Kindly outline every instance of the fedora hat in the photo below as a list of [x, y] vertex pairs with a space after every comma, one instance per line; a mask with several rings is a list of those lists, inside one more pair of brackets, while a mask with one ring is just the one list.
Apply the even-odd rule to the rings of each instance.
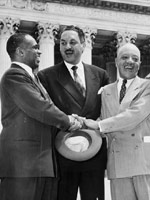
[[64, 157], [71, 160], [78, 161], [84, 161], [89, 159], [96, 155], [100, 149], [102, 144], [102, 139], [99, 133], [94, 130], [84, 129], [68, 132], [59, 131], [57, 135], [55, 141], [55, 146], [58, 152]]

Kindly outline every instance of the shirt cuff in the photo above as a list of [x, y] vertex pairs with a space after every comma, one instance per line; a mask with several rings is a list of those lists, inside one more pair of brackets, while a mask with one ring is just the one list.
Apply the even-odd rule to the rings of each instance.
[[102, 132], [102, 127], [101, 129], [100, 120], [98, 123], [99, 131]]

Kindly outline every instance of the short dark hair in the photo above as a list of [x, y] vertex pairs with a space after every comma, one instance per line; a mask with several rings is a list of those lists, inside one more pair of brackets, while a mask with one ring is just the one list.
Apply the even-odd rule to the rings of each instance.
[[7, 42], [6, 47], [7, 52], [11, 59], [13, 59], [17, 48], [23, 43], [25, 42], [25, 37], [29, 34], [23, 33], [16, 33], [12, 35], [11, 35]]
[[72, 30], [78, 33], [79, 38], [82, 44], [83, 43], [85, 42], [85, 35], [82, 29], [77, 26], [71, 25], [69, 26], [65, 26], [61, 32], [61, 34], [66, 31], [71, 30]]

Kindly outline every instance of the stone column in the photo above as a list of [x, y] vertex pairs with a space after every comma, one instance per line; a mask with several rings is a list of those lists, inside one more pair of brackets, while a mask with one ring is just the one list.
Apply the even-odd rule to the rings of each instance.
[[86, 46], [82, 56], [83, 63], [84, 62], [88, 64], [92, 64], [92, 47], [93, 41], [95, 38], [96, 33], [96, 29], [92, 29], [88, 27], [83, 28], [81, 29], [83, 30], [85, 34], [85, 38]]
[[40, 70], [48, 67], [54, 65], [54, 54], [55, 36], [57, 35], [59, 27], [59, 25], [57, 25], [49, 23], [45, 23], [39, 22], [37, 27], [38, 31], [38, 37], [41, 53], [42, 51], [41, 58], [39, 69]]
[[20, 23], [19, 19], [12, 19], [11, 17], [7, 17], [4, 19], [0, 19], [0, 60], [1, 64], [0, 71], [0, 80], [3, 74], [10, 66], [11, 62], [6, 50], [6, 43], [9, 37], [17, 31], [20, 24]]

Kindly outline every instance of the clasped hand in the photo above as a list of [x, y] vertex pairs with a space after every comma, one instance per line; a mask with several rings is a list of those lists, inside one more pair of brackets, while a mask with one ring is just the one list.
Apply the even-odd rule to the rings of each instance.
[[91, 119], [87, 119], [84, 117], [79, 116], [76, 114], [72, 114], [72, 118], [73, 117], [80, 123], [81, 127], [79, 128], [87, 128], [97, 130], [99, 129], [98, 121], [93, 120]]
[[70, 126], [69, 131], [74, 131], [82, 128], [82, 125], [81, 120], [79, 120], [73, 116], [72, 115], [68, 115], [70, 122]]
[[73, 114], [68, 117], [71, 118], [72, 121], [73, 119], [73, 123], [69, 130], [69, 131], [73, 131], [79, 129], [87, 129], [98, 130], [98, 131], [101, 136], [101, 137], [105, 137], [105, 135], [102, 131], [101, 133], [101, 130], [99, 126], [99, 121], [101, 120], [97, 119], [97, 121], [91, 119], [87, 119], [84, 117], [78, 116], [77, 114]]

